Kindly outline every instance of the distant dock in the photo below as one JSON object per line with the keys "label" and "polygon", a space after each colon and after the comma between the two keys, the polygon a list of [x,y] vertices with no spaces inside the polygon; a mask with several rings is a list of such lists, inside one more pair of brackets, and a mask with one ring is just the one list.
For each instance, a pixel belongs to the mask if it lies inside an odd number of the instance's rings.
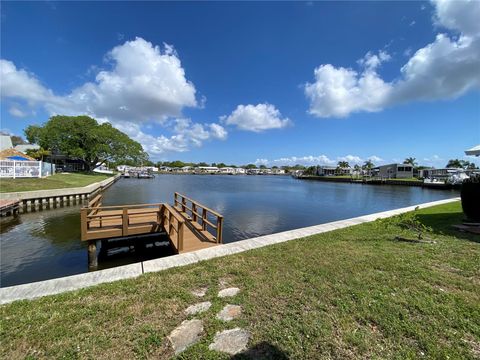
{"label": "distant dock", "polygon": [[304,175],[300,175],[295,177],[304,180],[314,180],[328,182],[356,183],[358,184],[381,185],[395,185],[410,186],[430,188],[439,189],[450,189],[454,187],[450,184],[438,183],[425,183],[420,180],[402,179],[398,179],[392,178],[390,179],[378,177],[367,177],[363,178],[332,176],[322,176]]}
{"label": "distant dock", "polygon": [[8,216],[13,215],[13,216],[18,214],[20,210],[20,200],[16,199],[17,200],[10,200],[0,199],[0,216]]}

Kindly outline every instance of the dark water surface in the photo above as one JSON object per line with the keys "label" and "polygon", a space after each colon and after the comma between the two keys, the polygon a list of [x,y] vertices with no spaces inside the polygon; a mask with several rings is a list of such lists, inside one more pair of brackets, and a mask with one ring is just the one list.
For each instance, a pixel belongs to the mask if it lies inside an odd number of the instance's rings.
{"label": "dark water surface", "polygon": [[[284,176],[157,175],[155,179],[121,179],[104,193],[104,205],[114,205],[165,202],[173,203],[173,193],[177,191],[198,201],[224,215],[224,243],[248,238],[402,207],[458,196],[458,191],[427,189],[417,187],[354,184],[299,180]],[[80,205],[23,214],[16,218],[2,219],[1,224],[1,287],[87,272],[87,247],[80,242]],[[171,250],[164,246],[156,246],[146,253],[131,251],[122,253],[99,260],[99,269],[139,261],[143,259],[171,255]]]}

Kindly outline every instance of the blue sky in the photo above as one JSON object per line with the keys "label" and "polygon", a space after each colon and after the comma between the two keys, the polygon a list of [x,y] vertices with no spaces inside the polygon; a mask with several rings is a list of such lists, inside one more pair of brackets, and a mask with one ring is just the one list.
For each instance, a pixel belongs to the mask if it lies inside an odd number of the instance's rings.
{"label": "blue sky", "polygon": [[101,121],[108,121],[140,142],[154,160],[173,160],[219,162],[242,164],[254,162],[275,165],[299,163],[310,164],[332,164],[344,159],[353,163],[372,158],[375,163],[400,161],[409,156],[416,157],[421,164],[444,166],[449,158],[464,158],[464,150],[480,143],[480,24],[480,2],[457,1],[439,2],[214,2],[188,3],[144,2],[3,2],[1,12],[1,49],[2,83],[1,129],[20,135],[27,125],[44,123],[53,114],[87,114]]}

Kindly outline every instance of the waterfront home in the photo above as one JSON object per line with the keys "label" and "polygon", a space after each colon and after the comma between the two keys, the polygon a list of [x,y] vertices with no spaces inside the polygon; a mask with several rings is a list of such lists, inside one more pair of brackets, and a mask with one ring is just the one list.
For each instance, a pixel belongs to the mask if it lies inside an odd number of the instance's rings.
{"label": "waterfront home", "polygon": [[261,169],[254,168],[252,169],[248,169],[246,173],[249,175],[259,175],[261,173]]}
{"label": "waterfront home", "polygon": [[413,166],[408,164],[401,164],[395,163],[391,164],[379,166],[372,169],[373,175],[378,176],[384,178],[393,178],[397,179],[408,178],[413,178]]}
{"label": "waterfront home", "polygon": [[26,154],[28,150],[39,150],[40,148],[40,146],[35,144],[22,144],[14,146],[14,149]]}
{"label": "waterfront home", "polygon": [[13,146],[11,139],[11,137],[7,135],[0,135],[0,151],[12,148]]}
{"label": "waterfront home", "polygon": [[236,173],[235,168],[231,167],[222,167],[224,168],[219,168],[219,171],[217,171],[221,174],[225,174],[234,175]]}
{"label": "waterfront home", "polygon": [[285,174],[285,170],[283,169],[275,168],[277,169],[272,169],[272,174],[277,175],[281,175]]}
{"label": "waterfront home", "polygon": [[190,173],[194,172],[194,168],[191,166],[186,166],[182,167],[178,169],[175,169],[179,172],[186,173]]}
{"label": "waterfront home", "polygon": [[442,180],[446,180],[447,179],[451,176],[455,174],[466,173],[466,171],[462,168],[442,168],[438,169],[433,168],[429,169],[425,169],[421,170],[420,169],[421,177],[426,178]]}
{"label": "waterfront home", "polygon": [[196,167],[195,170],[196,173],[209,173],[211,174],[220,172],[218,167],[206,166],[198,166],[200,167]]}
{"label": "waterfront home", "polygon": [[242,168],[234,168],[235,170],[235,174],[238,175],[245,175],[246,173],[246,169]]}
{"label": "waterfront home", "polygon": [[316,175],[321,176],[345,176],[352,175],[353,169],[349,167],[348,168],[344,168],[329,166],[317,166],[316,173]]}

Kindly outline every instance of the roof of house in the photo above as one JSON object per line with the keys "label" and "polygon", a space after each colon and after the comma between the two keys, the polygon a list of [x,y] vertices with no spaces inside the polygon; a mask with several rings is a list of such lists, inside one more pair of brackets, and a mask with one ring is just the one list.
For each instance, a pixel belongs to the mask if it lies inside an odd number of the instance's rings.
{"label": "roof of house", "polygon": [[33,161],[35,161],[35,159],[13,148],[8,148],[10,149],[5,149],[0,151],[0,160],[8,160],[9,158],[16,157],[18,157],[13,159],[14,160],[19,160],[18,158],[20,157],[26,160]]}
{"label": "roof of house", "polygon": [[27,150],[36,150],[40,149],[40,146],[35,144],[20,144],[22,145],[17,145],[13,148],[21,152],[26,153]]}
{"label": "roof of house", "polygon": [[11,137],[7,135],[0,135],[0,151],[3,150],[8,149],[13,147],[12,140],[11,142]]}

